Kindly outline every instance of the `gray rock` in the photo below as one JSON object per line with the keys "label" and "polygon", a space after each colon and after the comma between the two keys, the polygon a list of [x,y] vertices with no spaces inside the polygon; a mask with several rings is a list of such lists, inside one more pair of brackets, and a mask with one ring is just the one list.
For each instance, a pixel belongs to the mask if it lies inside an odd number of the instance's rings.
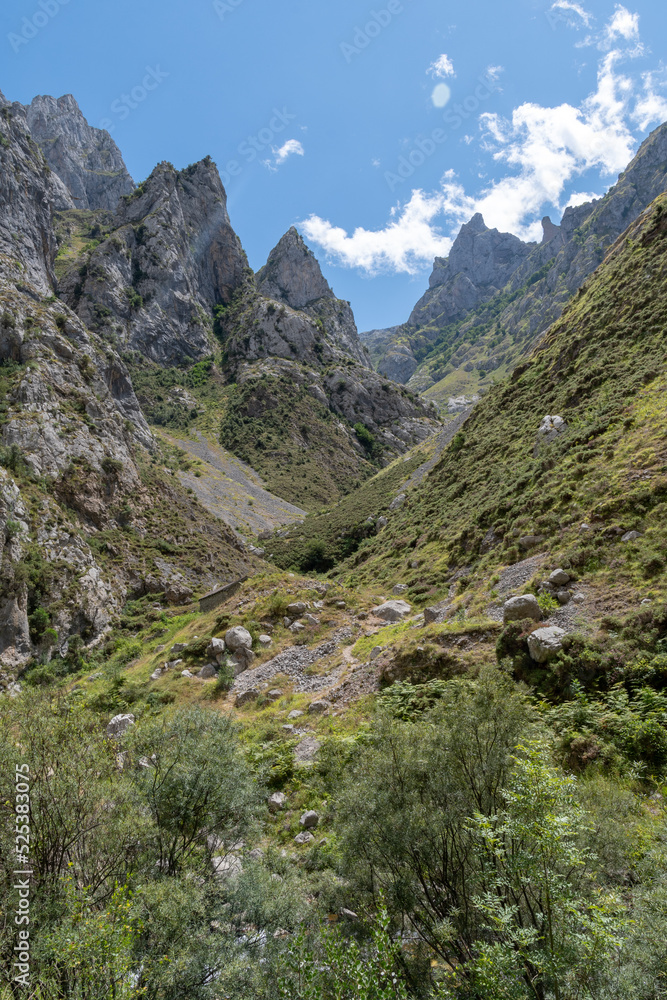
{"label": "gray rock", "polygon": [[584,604],[586,599],[584,594],[580,593],[575,593],[572,597],[572,602],[578,604]]}
{"label": "gray rock", "polygon": [[558,568],[551,573],[548,579],[550,584],[556,587],[564,587],[569,583],[571,578],[569,574],[562,569]]}
{"label": "gray rock", "polygon": [[538,439],[543,442],[548,444],[556,440],[567,428],[567,424],[561,416],[555,415],[547,415],[543,418],[538,431]]}
{"label": "gray rock", "polygon": [[301,846],[314,841],[314,837],[309,831],[303,831],[294,837],[294,841],[297,845]]}
{"label": "gray rock", "polygon": [[280,700],[283,696],[284,692],[279,689],[273,689],[268,692],[266,697],[269,701],[274,702]]}
{"label": "gray rock", "polygon": [[288,714],[288,718],[291,719],[296,719],[301,717],[305,714],[304,713],[303,711],[294,709]]}
{"label": "gray rock", "polygon": [[320,748],[321,744],[319,740],[312,736],[307,736],[297,745],[294,751],[295,759],[297,763],[308,764],[312,762]]}
{"label": "gray rock", "polygon": [[181,672],[181,676],[187,679],[193,678],[194,677],[193,673],[190,670],[186,669]]}
{"label": "gray rock", "polygon": [[389,511],[393,511],[397,510],[402,507],[405,503],[408,495],[404,494],[400,494],[394,498],[389,506]]}
{"label": "gray rock", "polygon": [[213,679],[217,677],[217,672],[216,665],[209,663],[202,667],[199,671],[197,675],[200,680],[208,680]]}
{"label": "gray rock", "polygon": [[310,614],[305,614],[303,617],[303,621],[308,625],[314,626],[319,625],[320,622],[318,618]]}
{"label": "gray rock", "polygon": [[259,643],[262,648],[269,648],[272,644],[272,640],[271,636],[265,634],[259,635]]}
{"label": "gray rock", "polygon": [[239,877],[243,872],[243,865],[241,859],[233,855],[226,855],[212,858],[212,866],[215,877],[223,881],[230,881]]}
{"label": "gray rock", "polygon": [[306,626],[299,622],[294,622],[289,628],[290,631],[295,634],[298,634],[306,630]]}
{"label": "gray rock", "polygon": [[377,529],[380,530],[386,527],[388,523],[388,519],[382,515],[377,521]]}
{"label": "gray rock", "polygon": [[539,622],[541,618],[541,611],[536,597],[531,594],[525,594],[510,599],[506,601],[503,607],[503,621],[506,623],[514,621],[518,621],[529,618]]}
{"label": "gray rock", "polygon": [[287,801],[286,796],[283,792],[276,792],[268,797],[268,808],[270,813],[274,814],[280,812],[284,807]]}
{"label": "gray rock", "polygon": [[249,650],[252,648],[252,638],[249,632],[243,626],[237,626],[228,630],[225,635],[224,641],[227,648],[236,653],[243,648]]}
{"label": "gray rock", "polygon": [[393,587],[392,593],[397,596],[399,596],[407,592],[409,588],[406,584],[398,584]]}
{"label": "gray rock", "polygon": [[325,699],[319,699],[310,703],[308,707],[308,714],[321,714],[329,711],[332,707],[332,703]]}
{"label": "gray rock", "polygon": [[215,659],[219,662],[225,654],[226,648],[224,640],[220,638],[212,638],[206,650],[206,655]]}
{"label": "gray rock", "polygon": [[563,640],[567,633],[563,629],[554,626],[539,629],[532,633],[528,638],[529,651],[532,659],[539,663],[545,663],[554,658],[563,647]]}
{"label": "gray rock", "polygon": [[305,812],[304,812],[300,818],[300,825],[309,830],[315,829],[319,824],[319,815],[316,811],[310,810]]}
{"label": "gray rock", "polygon": [[624,543],[632,542],[642,537],[641,533],[635,530],[626,532],[622,537],[621,540]]}
{"label": "gray rock", "polygon": [[369,659],[372,662],[379,657],[382,652],[382,647],[376,646],[371,650]]}
{"label": "gray rock", "polygon": [[119,738],[126,733],[129,728],[135,724],[135,716],[132,714],[119,714],[112,718],[109,722],[106,729],[107,736],[114,738]]}
{"label": "gray rock", "polygon": [[283,620],[283,624],[285,628],[289,628],[290,627],[292,623],[292,619],[284,616]]}
{"label": "gray rock", "polygon": [[528,549],[540,544],[545,540],[545,536],[541,535],[527,535],[519,538],[519,545],[521,549]]}
{"label": "gray rock", "polygon": [[156,681],[162,676],[163,672],[163,668],[156,668],[150,677],[150,681]]}
{"label": "gray rock", "polygon": [[251,688],[236,695],[235,704],[238,708],[260,697],[260,693],[256,688]]}
{"label": "gray rock", "polygon": [[176,655],[184,651],[187,647],[187,643],[175,643],[171,648],[171,653]]}
{"label": "gray rock", "polygon": [[399,622],[407,615],[411,613],[411,607],[407,602],[399,600],[386,602],[372,609],[372,613],[377,617],[387,622]]}
{"label": "gray rock", "polygon": [[302,616],[308,609],[307,604],[301,601],[292,603],[287,606],[287,613],[293,618],[297,618]]}
{"label": "gray rock", "polygon": [[571,593],[567,590],[563,589],[556,592],[556,598],[561,605],[564,606],[568,604],[571,599]]}
{"label": "gray rock", "polygon": [[108,132],[89,126],[73,96],[67,95],[58,99],[47,96],[37,96],[25,110],[27,124],[33,139],[41,148],[50,167],[63,183],[70,197],[69,204],[60,206],[85,210],[115,209],[121,196],[130,194],[135,186],[126,168],[120,151]]}

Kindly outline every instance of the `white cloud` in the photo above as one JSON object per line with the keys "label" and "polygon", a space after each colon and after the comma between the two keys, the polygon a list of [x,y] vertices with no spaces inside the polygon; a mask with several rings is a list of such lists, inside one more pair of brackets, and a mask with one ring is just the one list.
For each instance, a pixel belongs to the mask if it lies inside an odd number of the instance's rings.
{"label": "white cloud", "polygon": [[305,151],[301,142],[294,139],[289,139],[280,148],[272,147],[273,159],[266,159],[262,161],[263,165],[267,167],[270,172],[276,172],[279,166],[281,166],[290,156],[294,155],[305,156]]}
{"label": "white cloud", "polygon": [[393,218],[383,230],[372,231],[359,227],[349,236],[346,231],[315,215],[302,222],[300,226],[306,238],[324,248],[334,261],[348,267],[360,268],[372,274],[385,270],[415,274],[436,257],[448,253],[453,240],[440,233],[434,221],[442,211],[441,195],[429,197],[419,190],[414,190],[408,203],[399,210],[392,209]]}
{"label": "white cloud", "polygon": [[437,108],[444,108],[448,103],[451,97],[451,91],[449,87],[446,83],[439,83],[434,89],[431,96],[432,103]]}
{"label": "white cloud", "polygon": [[[577,15],[587,28],[590,24],[593,16],[583,8],[579,3],[573,2],[573,0],[557,0],[552,4],[551,11],[558,11],[565,12],[566,16],[570,12]],[[565,16],[564,19],[571,24],[577,24],[571,17]]]}
{"label": "white cloud", "polygon": [[[667,100],[660,92],[667,84],[667,70],[662,66],[659,73],[630,76],[620,69],[624,57],[633,56],[640,42],[637,17],[618,4],[603,37],[631,42],[636,49],[610,48],[600,55],[596,89],[577,106],[565,103],[551,108],[527,102],[514,109],[509,119],[487,111],[479,116],[483,152],[490,158],[488,173],[496,178],[489,183],[479,179],[476,192],[467,190],[449,170],[435,191],[412,190],[403,206],[394,207],[386,227],[373,231],[360,227],[350,233],[313,214],[303,226],[304,234],[344,266],[361,268],[372,274],[383,270],[412,273],[435,256],[445,254],[460,225],[481,211],[488,226],[531,240],[541,239],[541,219],[545,212],[561,212],[567,204],[574,205],[594,196],[581,193],[569,196],[576,178],[593,169],[608,183],[630,162],[637,145],[636,127],[645,130],[651,123],[667,119]],[[498,75],[501,67],[489,68]]]}
{"label": "white cloud", "polygon": [[289,156],[294,155],[305,156],[305,151],[301,142],[294,139],[290,139],[281,147],[276,151],[274,150],[276,157],[276,164],[279,165],[283,163]]}
{"label": "white cloud", "polygon": [[605,48],[610,48],[617,40],[622,38],[627,41],[639,41],[639,14],[630,12],[622,4],[617,4],[614,15],[605,29],[600,43],[600,47]]}
{"label": "white cloud", "polygon": [[433,77],[443,79],[456,76],[453,62],[447,54],[441,54],[438,58],[427,70]]}
{"label": "white cloud", "polygon": [[576,192],[571,195],[565,206],[566,207],[574,207],[591,202],[600,198],[603,195],[587,192]]}

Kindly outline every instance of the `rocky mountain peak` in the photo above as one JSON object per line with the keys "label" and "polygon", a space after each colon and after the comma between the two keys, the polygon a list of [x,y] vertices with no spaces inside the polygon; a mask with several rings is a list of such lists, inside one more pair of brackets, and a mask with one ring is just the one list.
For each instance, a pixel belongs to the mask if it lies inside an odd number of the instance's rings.
{"label": "rocky mountain peak", "polygon": [[126,167],[118,147],[108,132],[90,126],[83,115],[75,98],[70,93],[57,99],[49,96],[38,96],[23,110],[28,129],[33,139],[41,148],[50,167],[62,181],[70,196],[72,207],[91,210],[102,209],[113,210],[122,195],[130,193],[134,188],[134,183]]}
{"label": "rocky mountain peak", "polygon": [[168,162],[160,163],[145,182],[119,203],[110,235],[90,255],[82,281],[78,266],[63,282],[62,293],[88,326],[97,329],[109,327],[132,347],[155,361],[172,364],[210,354],[210,317],[216,305],[229,303],[236,289],[244,282],[247,263],[239,240],[231,226],[226,204],[226,194],[214,162],[209,157],[179,172]]}
{"label": "rocky mountain peak", "polygon": [[284,302],[292,308],[299,310],[324,297],[334,298],[334,294],[321,271],[319,263],[296,229],[292,226],[270,253],[266,265],[257,273],[256,280],[260,294],[273,299]]}
{"label": "rocky mountain peak", "polygon": [[549,216],[545,216],[542,220],[543,238],[541,243],[549,243],[561,235],[561,231],[560,226],[554,224],[551,220]]}

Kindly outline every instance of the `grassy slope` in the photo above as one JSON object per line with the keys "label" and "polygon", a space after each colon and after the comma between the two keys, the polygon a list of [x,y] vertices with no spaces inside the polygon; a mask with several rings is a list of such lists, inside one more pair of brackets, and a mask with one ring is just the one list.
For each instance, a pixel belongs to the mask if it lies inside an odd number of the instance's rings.
{"label": "grassy slope", "polygon": [[[611,250],[604,263],[550,331],[539,350],[504,383],[491,389],[464,426],[464,447],[448,449],[425,484],[379,537],[364,544],[351,562],[350,582],[390,581],[412,561],[420,561],[423,580],[441,589],[457,567],[470,566],[470,591],[500,566],[520,559],[518,537],[540,533],[554,564],[561,563],[600,581],[621,605],[647,595],[666,596],[663,553],[666,545],[667,476],[664,333],[667,322],[667,197],[661,197]],[[533,451],[541,419],[546,413],[564,416],[568,432],[534,457]],[[490,528],[502,540],[488,555],[480,555],[481,542]],[[629,546],[619,543],[617,531],[643,531],[643,537]],[[590,532],[580,532],[582,521],[591,524]]]}

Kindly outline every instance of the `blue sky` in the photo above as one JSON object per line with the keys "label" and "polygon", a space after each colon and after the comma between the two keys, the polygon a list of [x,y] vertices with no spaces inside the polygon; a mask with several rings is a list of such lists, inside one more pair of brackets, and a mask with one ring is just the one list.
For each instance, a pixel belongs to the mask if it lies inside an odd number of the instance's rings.
{"label": "blue sky", "polygon": [[[605,192],[650,130],[667,118],[667,5],[661,0],[470,0],[466,3],[436,0],[142,0],[5,0],[0,13],[0,87],[8,99],[28,102],[36,94],[74,94],[91,125],[108,124],[136,181],[143,179],[160,159],[182,167],[210,153],[223,173],[232,221],[256,270],[289,225],[299,224],[338,296],[351,300],[361,330],[403,322],[427,285],[434,255],[446,255],[453,234],[478,209],[489,223],[527,238],[539,238],[539,219],[549,213],[556,222],[567,203]],[[143,88],[149,72],[152,89]]]}

